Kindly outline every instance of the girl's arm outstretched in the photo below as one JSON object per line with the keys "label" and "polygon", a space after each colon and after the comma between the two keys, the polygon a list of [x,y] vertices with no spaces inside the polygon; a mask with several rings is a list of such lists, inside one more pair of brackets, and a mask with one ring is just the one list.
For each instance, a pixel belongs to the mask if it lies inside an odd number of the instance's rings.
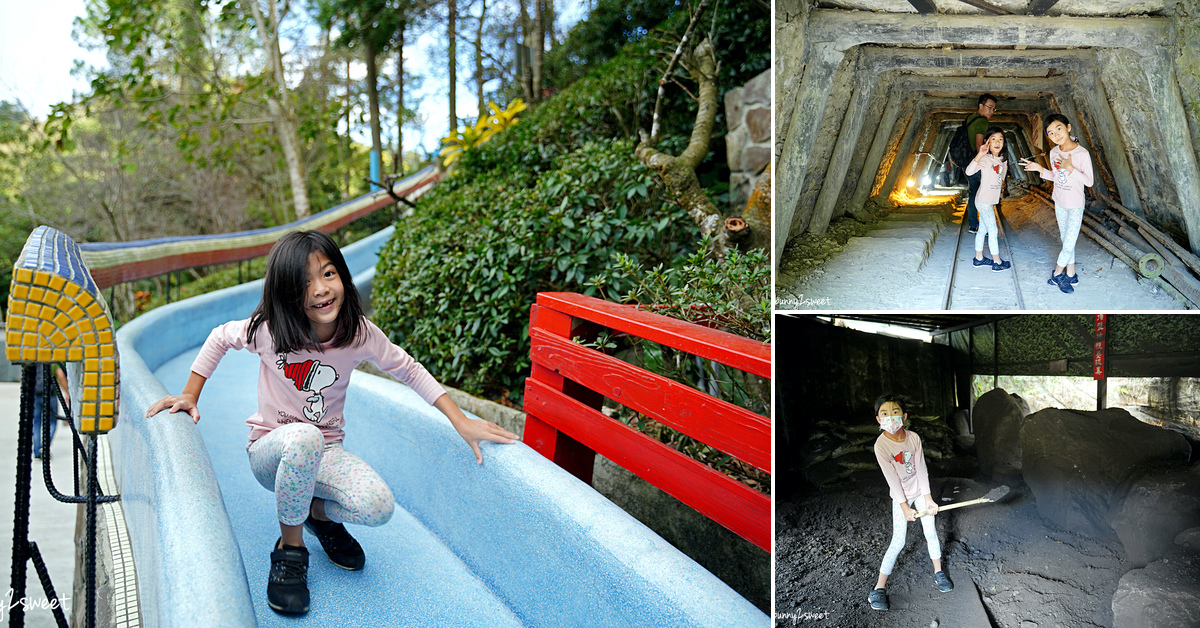
{"label": "girl's arm outstretched", "polygon": [[207,379],[195,372],[191,372],[188,381],[180,395],[176,396],[169,395],[157,401],[148,408],[145,416],[150,417],[167,408],[173,413],[183,411],[187,412],[192,418],[194,424],[199,422],[200,415],[196,406],[200,394]]}
{"label": "girl's arm outstretched", "polygon": [[482,454],[479,443],[484,440],[506,444],[516,443],[518,436],[493,423],[479,419],[471,419],[464,414],[447,394],[443,394],[432,404],[447,417],[460,436],[465,440],[475,453],[478,464],[482,464]]}

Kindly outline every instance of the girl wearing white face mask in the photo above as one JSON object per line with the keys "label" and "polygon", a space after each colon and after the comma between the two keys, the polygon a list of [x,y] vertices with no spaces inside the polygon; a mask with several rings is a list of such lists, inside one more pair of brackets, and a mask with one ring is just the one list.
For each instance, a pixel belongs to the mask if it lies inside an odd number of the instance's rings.
{"label": "girl wearing white face mask", "polygon": [[940,543],[936,532],[934,518],[938,508],[931,494],[921,441],[918,435],[902,427],[906,414],[902,400],[894,395],[882,395],[875,403],[877,421],[884,432],[877,440],[874,447],[877,460],[889,485],[893,514],[893,534],[891,543],[882,561],[876,586],[869,594],[868,600],[874,610],[888,610],[886,584],[906,539],[907,523],[917,520],[917,507],[930,514],[920,518],[934,570],[934,586],[943,592],[953,591],[953,584],[942,569]]}

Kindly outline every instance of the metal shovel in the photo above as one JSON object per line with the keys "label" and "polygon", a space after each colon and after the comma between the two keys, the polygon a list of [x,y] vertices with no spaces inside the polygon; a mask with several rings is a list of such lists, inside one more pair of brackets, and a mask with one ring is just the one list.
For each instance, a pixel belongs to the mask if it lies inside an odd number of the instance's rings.
{"label": "metal shovel", "polygon": [[[939,513],[947,510],[984,503],[992,503],[1002,501],[1010,492],[1009,486],[1002,485],[989,492],[983,497],[967,501],[949,504],[939,507]],[[924,511],[918,511],[916,517],[922,517],[932,513]]]}

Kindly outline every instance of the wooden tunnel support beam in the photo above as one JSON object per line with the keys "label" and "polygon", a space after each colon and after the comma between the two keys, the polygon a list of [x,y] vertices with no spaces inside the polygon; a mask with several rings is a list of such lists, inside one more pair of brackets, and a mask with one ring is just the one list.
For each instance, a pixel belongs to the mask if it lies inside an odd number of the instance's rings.
{"label": "wooden tunnel support beam", "polygon": [[[1150,83],[1156,110],[1180,198],[1200,199],[1200,174],[1186,134],[1186,122],[1169,52],[1159,44],[1169,38],[1170,22],[1167,18],[1143,18],[1137,19],[1072,17],[882,14],[819,9],[810,13],[808,32],[809,47],[803,77],[793,106],[788,135],[784,138],[779,158],[781,166],[776,204],[774,261],[777,266],[797,214],[811,155],[835,75],[847,51],[862,44],[928,44],[941,42],[964,45],[1001,46],[1049,45],[1091,47],[1102,41],[1107,48],[1127,48],[1139,54]],[[933,67],[972,67],[973,59],[997,53],[1028,59],[1077,55],[1081,51],[1006,51],[960,50],[939,52],[958,55],[957,63]],[[1192,250],[1200,250],[1200,202],[1183,208]],[[917,53],[905,50],[895,55]],[[987,62],[973,67],[991,67]],[[1060,65],[1042,65],[1038,67],[1064,67]]]}

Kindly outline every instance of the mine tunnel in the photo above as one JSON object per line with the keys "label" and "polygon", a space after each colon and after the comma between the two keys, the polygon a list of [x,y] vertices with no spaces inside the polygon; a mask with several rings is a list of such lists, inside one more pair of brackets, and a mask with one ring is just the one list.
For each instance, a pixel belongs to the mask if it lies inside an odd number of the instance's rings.
{"label": "mine tunnel", "polygon": [[[776,314],[776,617],[818,617],[824,626],[959,626],[1013,628],[1036,626],[1197,626],[1200,614],[1200,318],[1165,314],[884,315],[867,313],[828,316]],[[885,438],[874,402],[885,392],[901,396],[907,411],[904,429],[920,436],[931,498],[945,509],[934,517],[943,568],[955,586],[948,594],[934,587],[931,555],[920,524],[907,524],[907,539],[886,584],[890,612],[875,612],[867,602],[893,537],[893,499],[878,448]],[[969,505],[973,499],[999,494],[998,501]]]}
{"label": "mine tunnel", "polygon": [[[775,201],[777,309],[1180,309],[1200,306],[1200,189],[1196,152],[1200,144],[1200,65],[1196,61],[1196,29],[1179,4],[1164,0],[1103,2],[1035,0],[822,0],[815,3],[781,1],[776,9],[776,142],[778,190]],[[988,123],[1003,128],[1009,175],[1000,205],[1002,238],[1017,272],[1006,291],[1018,294],[979,299],[941,296],[956,278],[949,274],[968,190],[961,172],[945,172],[950,139],[984,94],[995,95],[997,108]],[[1094,168],[1083,232],[1079,237],[1079,294],[1062,296],[1042,290],[1061,246],[1050,195],[1051,183],[1021,169],[1017,160],[1030,157],[1045,167],[1051,147],[1042,126],[1051,113],[1066,115],[1078,143],[1090,153]],[[963,233],[957,255],[968,260],[975,241]],[[1105,304],[1105,293],[1129,293],[1127,302]],[[1148,243],[1138,234],[1117,235],[1123,225],[1127,231],[1152,230]],[[976,283],[974,276],[956,281]]]}

